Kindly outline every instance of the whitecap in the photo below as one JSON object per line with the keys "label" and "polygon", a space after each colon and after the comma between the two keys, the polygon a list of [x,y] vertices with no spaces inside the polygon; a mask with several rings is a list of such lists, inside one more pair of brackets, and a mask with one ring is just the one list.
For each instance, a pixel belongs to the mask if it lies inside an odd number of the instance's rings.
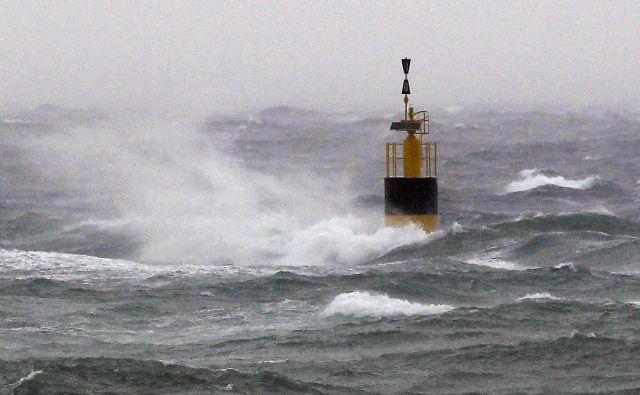
{"label": "whitecap", "polygon": [[567,268],[572,271],[576,273],[578,269],[577,268],[573,262],[564,262],[554,266],[555,269],[560,269]]}
{"label": "whitecap", "polygon": [[584,333],[581,332],[575,329],[573,329],[570,334],[570,338],[572,339],[577,337],[580,336],[591,338],[596,338],[596,334],[594,332]]}
{"label": "whitecap", "polygon": [[554,185],[565,188],[578,189],[583,190],[588,189],[596,185],[600,182],[600,176],[590,176],[583,179],[574,180],[566,178],[562,176],[548,176],[544,174],[537,169],[528,169],[521,171],[519,175],[520,179],[512,182],[508,184],[505,190],[506,193],[510,193],[531,190],[546,185]]}
{"label": "whitecap", "polygon": [[280,364],[288,362],[288,360],[286,359],[278,359],[276,360],[265,360],[257,362],[260,364]]}
{"label": "whitecap", "polygon": [[517,299],[521,301],[526,300],[560,300],[562,299],[553,295],[548,292],[539,292],[537,293],[530,293],[522,297],[521,297]]}
{"label": "whitecap", "polygon": [[372,232],[367,230],[363,220],[348,216],[340,218],[334,218],[320,222],[293,234],[292,238],[284,247],[285,254],[278,263],[288,266],[298,266],[330,264],[347,265],[352,265],[379,257],[399,247],[419,243],[424,243],[442,236],[442,232],[428,234],[420,228],[410,225],[402,228],[386,227],[380,228]]}
{"label": "whitecap", "polygon": [[271,274],[276,270],[272,268],[249,268],[234,266],[206,266],[177,264],[179,265],[152,265],[129,260],[104,258],[77,254],[37,251],[8,250],[0,249],[0,269],[15,271],[25,275],[15,278],[28,278],[37,277],[57,280],[100,279],[117,280],[115,279],[144,280],[153,276],[162,274],[179,275],[214,274],[227,275],[249,274],[260,275]]}
{"label": "whitecap", "polygon": [[515,221],[521,221],[533,219],[540,217],[542,217],[546,214],[540,211],[536,211],[534,212],[524,212],[519,215],[515,218]]}
{"label": "whitecap", "polygon": [[16,382],[7,386],[7,387],[11,388],[12,387],[15,389],[23,383],[32,379],[39,374],[40,374],[44,371],[42,370],[31,370],[27,375],[27,376],[21,378]]}
{"label": "whitecap", "polygon": [[602,205],[600,205],[586,210],[584,211],[588,213],[601,214],[611,216],[615,216],[615,213],[606,207]]}
{"label": "whitecap", "polygon": [[322,311],[322,316],[340,315],[362,317],[370,316],[374,317],[385,316],[408,315],[430,315],[443,313],[454,309],[453,306],[441,304],[437,305],[431,304],[423,304],[400,299],[392,298],[384,294],[374,294],[364,291],[353,291],[355,292],[343,293],[335,297],[333,301]]}
{"label": "whitecap", "polygon": [[477,257],[466,260],[465,263],[470,264],[495,268],[499,269],[510,270],[525,270],[529,268],[521,266],[516,263],[498,258],[494,257]]}
{"label": "whitecap", "polygon": [[451,227],[451,233],[454,234],[459,234],[465,231],[464,227],[460,224],[458,222],[454,221]]}

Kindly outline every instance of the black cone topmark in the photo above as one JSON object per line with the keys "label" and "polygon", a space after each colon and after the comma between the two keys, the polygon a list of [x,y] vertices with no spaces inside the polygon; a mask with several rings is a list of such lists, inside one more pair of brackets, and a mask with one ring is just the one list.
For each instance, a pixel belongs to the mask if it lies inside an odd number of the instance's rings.
{"label": "black cone topmark", "polygon": [[405,75],[409,73],[411,59],[405,58],[403,59],[402,60],[402,64],[403,70]]}

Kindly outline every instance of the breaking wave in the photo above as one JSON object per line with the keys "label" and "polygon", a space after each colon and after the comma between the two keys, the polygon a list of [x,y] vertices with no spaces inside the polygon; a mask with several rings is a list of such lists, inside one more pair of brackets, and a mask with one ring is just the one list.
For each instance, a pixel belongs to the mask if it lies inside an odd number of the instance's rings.
{"label": "breaking wave", "polygon": [[90,279],[112,281],[120,280],[135,281],[141,281],[156,276],[187,275],[234,275],[238,274],[269,275],[275,271],[270,268],[253,268],[228,265],[213,266],[179,264],[173,265],[158,265],[142,263],[130,260],[103,258],[85,255],[40,251],[32,251],[10,250],[0,248],[0,266],[5,274],[11,273],[21,279],[32,278],[39,279],[69,281]]}
{"label": "breaking wave", "polygon": [[355,291],[338,295],[322,312],[322,316],[340,315],[360,317],[374,317],[404,315],[430,315],[443,313],[454,309],[454,307],[442,304],[438,305],[431,304],[427,305],[400,299],[392,298],[386,295],[378,294],[373,294],[363,291]]}
{"label": "breaking wave", "polygon": [[520,265],[516,263],[495,257],[487,257],[480,256],[467,259],[465,263],[476,265],[485,266],[499,269],[510,270],[525,270],[529,268]]}
{"label": "breaking wave", "polygon": [[287,252],[278,262],[290,266],[303,265],[336,264],[351,265],[381,256],[400,246],[415,244],[430,240],[431,236],[415,226],[408,226],[404,228],[396,228],[386,227],[378,229],[371,233],[364,231],[362,220],[353,217],[335,218],[315,224],[293,235],[291,240],[282,250]]}
{"label": "breaking wave", "polygon": [[517,299],[521,301],[526,300],[560,300],[562,299],[553,295],[548,292],[541,292],[537,293],[531,293]]}
{"label": "breaking wave", "polygon": [[190,122],[177,120],[169,122],[141,121],[122,126],[97,124],[72,127],[42,136],[24,136],[13,143],[28,158],[27,165],[40,168],[44,193],[60,193],[73,190],[73,198],[83,202],[91,213],[90,218],[74,218],[71,226],[61,218],[50,224],[31,223],[47,221],[48,217],[19,215],[8,223],[6,232],[15,236],[0,247],[36,250],[60,251],[134,260],[147,263],[210,265],[275,266],[352,265],[383,255],[397,247],[427,241],[429,236],[421,230],[384,228],[379,212],[355,212],[350,189],[334,178],[328,179],[309,168],[302,176],[293,169],[283,169],[275,176],[220,150],[217,138],[203,132]]}
{"label": "breaking wave", "polygon": [[32,370],[25,376],[20,378],[17,382],[3,386],[0,386],[0,389],[10,389],[14,390],[22,385],[22,384],[27,382],[31,380],[38,375],[44,372],[42,371],[44,370]]}
{"label": "breaking wave", "polygon": [[0,390],[8,389],[17,394],[30,393],[210,393],[223,393],[229,391],[236,393],[318,393],[322,390],[334,392],[345,392],[327,385],[303,382],[275,372],[261,370],[252,372],[246,372],[235,369],[214,368],[199,368],[156,360],[142,360],[126,358],[86,357],[88,358],[67,358],[39,359],[9,362],[0,365],[0,381],[7,375],[14,375],[13,370],[31,370],[28,374],[9,386],[0,386]]}
{"label": "breaking wave", "polygon": [[511,193],[531,190],[546,185],[553,185],[565,188],[584,190],[592,187],[596,185],[600,182],[600,177],[596,176],[590,176],[580,180],[581,179],[576,180],[568,179],[562,176],[552,176],[546,175],[538,169],[527,169],[520,172],[519,175],[520,179],[512,182],[508,184],[505,190],[506,193]]}

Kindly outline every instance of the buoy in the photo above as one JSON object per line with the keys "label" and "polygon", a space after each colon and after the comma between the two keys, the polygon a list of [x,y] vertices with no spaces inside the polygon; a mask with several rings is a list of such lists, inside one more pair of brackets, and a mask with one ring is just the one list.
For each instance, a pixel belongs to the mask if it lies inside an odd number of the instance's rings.
{"label": "buoy", "polygon": [[[428,232],[437,231],[439,224],[438,203],[437,166],[437,143],[428,140],[429,132],[430,115],[426,110],[415,112],[413,106],[409,106],[410,87],[408,77],[411,59],[406,58],[401,60],[405,77],[403,82],[402,93],[404,97],[404,119],[397,122],[392,122],[390,130],[401,134],[396,142],[387,142],[386,147],[386,176],[384,181],[385,195],[385,223],[389,226],[403,226],[411,221]],[[404,137],[404,141],[399,141],[400,137]]]}

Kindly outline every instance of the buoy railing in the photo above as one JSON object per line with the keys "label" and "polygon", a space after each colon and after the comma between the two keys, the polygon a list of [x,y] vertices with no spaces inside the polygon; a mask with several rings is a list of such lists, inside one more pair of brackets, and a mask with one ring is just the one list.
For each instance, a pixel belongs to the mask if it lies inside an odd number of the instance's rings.
{"label": "buoy railing", "polygon": [[[403,168],[402,164],[398,164],[403,161],[402,153],[403,151],[403,142],[392,142],[386,144],[386,177],[403,177],[404,174],[399,174],[399,167],[401,173]],[[422,164],[421,169],[421,177],[437,177],[437,142],[423,142],[421,145],[421,160]]]}

